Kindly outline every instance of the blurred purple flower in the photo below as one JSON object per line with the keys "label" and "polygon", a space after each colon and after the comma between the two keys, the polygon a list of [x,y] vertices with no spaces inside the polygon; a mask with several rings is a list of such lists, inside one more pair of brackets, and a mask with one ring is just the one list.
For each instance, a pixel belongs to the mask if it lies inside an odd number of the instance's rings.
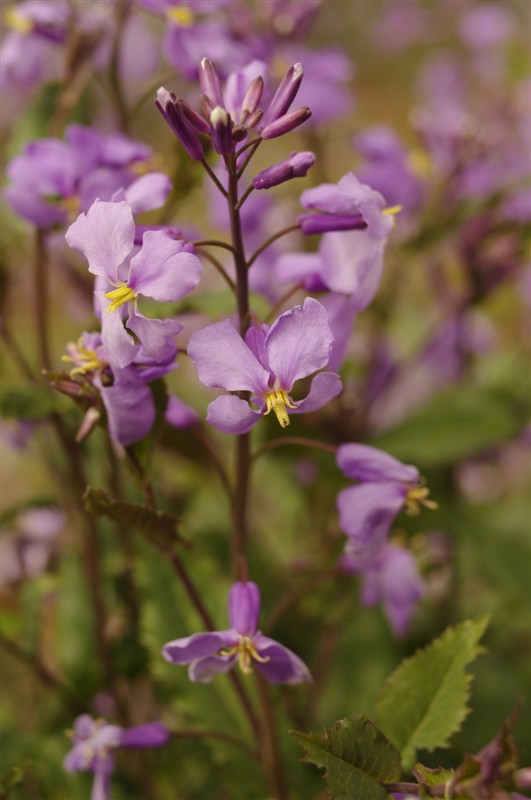
{"label": "blurred purple flower", "polygon": [[35,507],[20,513],[0,537],[1,556],[0,561],[0,586],[27,578],[35,577],[43,572],[46,568],[53,550],[53,541],[62,529],[65,523],[65,515],[57,509],[46,507]]}
{"label": "blurred purple flower", "polygon": [[143,748],[160,747],[166,745],[172,736],[162,723],[155,722],[126,729],[108,723],[103,719],[95,719],[86,713],[76,718],[71,735],[74,743],[73,747],[64,759],[63,766],[67,772],[90,771],[94,774],[91,800],[110,800],[110,781],[114,766],[114,752],[119,748]]}
{"label": "blurred purple flower", "polygon": [[344,444],[337,449],[336,459],[337,465],[348,478],[358,481],[358,485],[346,488],[339,493],[337,500],[341,528],[347,535],[345,555],[351,569],[362,571],[373,565],[385,546],[390,527],[397,514],[405,507],[410,515],[418,515],[421,505],[433,509],[438,506],[428,498],[429,490],[421,485],[419,473],[416,467],[404,464],[385,452],[364,444]]}
{"label": "blurred purple flower", "polygon": [[281,426],[289,425],[288,408],[290,413],[297,414],[319,409],[341,391],[341,381],[336,373],[324,372],[314,376],[309,394],[295,404],[289,394],[295,382],[312,374],[327,364],[333,343],[333,336],[327,321],[327,313],[321,304],[313,298],[306,298],[302,306],[297,306],[282,314],[271,327],[249,328],[243,340],[229,320],[210,325],[194,334],[190,339],[188,352],[197,369],[201,382],[213,388],[222,388],[230,392],[245,391],[252,393],[250,399],[255,407],[251,407],[248,402],[233,394],[220,396],[208,406],[207,422],[226,433],[241,434],[250,430],[262,415],[274,411]]}
{"label": "blurred purple flower", "polygon": [[516,32],[516,21],[511,9],[499,3],[492,2],[490,3],[476,4],[470,7],[465,6],[459,20],[459,35],[463,42],[471,48],[478,50],[496,48],[505,44]]}
{"label": "blurred purple flower", "polygon": [[169,642],[164,647],[162,653],[165,659],[171,663],[182,665],[189,664],[188,677],[193,681],[208,682],[217,675],[225,673],[237,664],[245,675],[252,674],[254,666],[270,682],[276,684],[294,684],[312,680],[307,667],[293,652],[274,640],[263,635],[257,628],[260,609],[260,591],[254,582],[235,582],[230,589],[228,602],[230,629],[197,634]]}

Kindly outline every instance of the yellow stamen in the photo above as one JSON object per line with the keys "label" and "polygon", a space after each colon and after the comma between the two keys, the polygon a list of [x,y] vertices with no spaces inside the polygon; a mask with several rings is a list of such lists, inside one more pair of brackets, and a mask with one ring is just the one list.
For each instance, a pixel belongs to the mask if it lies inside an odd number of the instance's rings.
{"label": "yellow stamen", "polygon": [[105,293],[105,296],[112,301],[106,310],[110,313],[120,307],[134,298],[134,290],[129,287],[124,283],[119,282],[115,289]]}
{"label": "yellow stamen", "polygon": [[168,20],[182,27],[188,27],[192,25],[194,21],[194,16],[191,10],[182,6],[167,8],[166,15]]}
{"label": "yellow stamen", "polygon": [[265,663],[269,661],[269,657],[263,657],[258,654],[251,637],[245,636],[238,634],[238,643],[229,649],[220,651],[220,655],[227,656],[237,655],[240,668],[245,675],[249,675],[253,673],[252,664],[253,659],[260,663]]}
{"label": "yellow stamen", "polygon": [[6,10],[5,15],[6,26],[23,35],[29,34],[33,30],[34,26],[33,22],[22,14],[15,8],[11,7]]}
{"label": "yellow stamen", "polygon": [[76,345],[72,343],[68,346],[75,355],[62,355],[62,361],[72,363],[81,362],[77,366],[70,370],[69,374],[73,377],[77,375],[104,369],[108,365],[104,359],[100,359],[95,351],[87,348],[82,344],[82,340],[80,337]]}
{"label": "yellow stamen", "polygon": [[402,210],[402,206],[400,205],[394,205],[396,206],[388,207],[382,210],[382,215],[389,216],[389,215],[393,216],[401,212]]}
{"label": "yellow stamen", "polygon": [[438,508],[438,503],[428,499],[429,493],[429,488],[420,486],[422,487],[412,487],[407,493],[405,500],[406,513],[413,517],[420,513],[420,505],[433,510]]}
{"label": "yellow stamen", "polygon": [[286,406],[293,409],[298,407],[291,402],[288,393],[284,390],[275,390],[265,395],[266,407],[265,416],[273,410],[282,428],[287,427],[290,423],[289,417],[286,408]]}
{"label": "yellow stamen", "polygon": [[67,212],[69,221],[74,222],[79,215],[80,211],[80,202],[78,196],[72,195],[62,199],[60,204],[63,209]]}

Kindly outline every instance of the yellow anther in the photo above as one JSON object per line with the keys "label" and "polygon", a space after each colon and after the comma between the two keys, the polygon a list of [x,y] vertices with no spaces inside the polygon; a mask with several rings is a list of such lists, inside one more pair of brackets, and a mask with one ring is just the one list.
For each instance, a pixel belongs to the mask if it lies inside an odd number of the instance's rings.
{"label": "yellow anther", "polygon": [[238,634],[238,643],[229,649],[220,651],[220,655],[227,656],[232,656],[237,655],[240,668],[245,675],[249,675],[253,673],[252,666],[252,659],[260,663],[265,663],[269,661],[269,657],[263,657],[258,654],[251,637],[245,636]]}
{"label": "yellow anther", "polygon": [[401,212],[402,210],[402,206],[400,205],[397,205],[383,209],[381,213],[386,216],[393,216]]}
{"label": "yellow anther", "polygon": [[420,486],[422,487],[412,487],[407,493],[405,500],[406,513],[413,517],[420,513],[420,506],[423,506],[432,510],[437,509],[439,504],[431,500],[427,499],[429,495],[429,488]]}
{"label": "yellow anther", "polygon": [[286,406],[293,409],[297,407],[291,401],[286,390],[275,390],[265,395],[266,407],[265,416],[273,410],[282,428],[287,427],[290,423],[289,417],[286,408]]}
{"label": "yellow anther", "polygon": [[69,374],[73,377],[77,375],[104,369],[108,365],[104,359],[100,359],[95,351],[85,347],[82,343],[81,337],[75,345],[72,343],[67,346],[73,355],[62,355],[62,361],[78,364],[70,370]]}
{"label": "yellow anther", "polygon": [[7,26],[18,33],[25,35],[31,33],[34,27],[33,22],[22,14],[16,8],[12,7],[6,10],[5,15],[5,21]]}
{"label": "yellow anther", "polygon": [[182,6],[175,6],[167,9],[166,14],[168,20],[182,27],[188,27],[192,25],[194,21],[194,16],[191,10]]}
{"label": "yellow anther", "polygon": [[112,312],[134,298],[134,290],[129,287],[124,283],[118,283],[117,288],[105,293],[105,296],[112,301],[107,308],[108,313]]}

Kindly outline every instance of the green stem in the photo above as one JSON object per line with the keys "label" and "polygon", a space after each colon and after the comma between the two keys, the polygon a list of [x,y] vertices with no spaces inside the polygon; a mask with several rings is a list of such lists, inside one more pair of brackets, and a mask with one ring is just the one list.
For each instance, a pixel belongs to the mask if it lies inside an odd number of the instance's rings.
{"label": "green stem", "polygon": [[337,447],[326,443],[304,437],[291,436],[293,437],[285,437],[281,439],[274,439],[266,443],[252,454],[252,460],[254,464],[260,457],[269,451],[278,447],[296,445],[318,449],[335,455]]}

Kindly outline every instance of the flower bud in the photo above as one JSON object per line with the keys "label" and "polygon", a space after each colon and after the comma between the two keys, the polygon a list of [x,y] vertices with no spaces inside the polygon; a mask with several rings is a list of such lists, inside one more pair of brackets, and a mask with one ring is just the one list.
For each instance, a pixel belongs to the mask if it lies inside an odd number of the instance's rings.
{"label": "flower bud", "polygon": [[307,235],[319,234],[336,231],[355,230],[367,229],[367,224],[360,213],[347,215],[333,214],[305,214],[301,215],[297,218],[297,222],[300,226],[303,233]]}
{"label": "flower bud", "polygon": [[302,65],[299,62],[291,66],[283,80],[281,82],[272,100],[263,117],[263,125],[266,127],[286,113],[294,100],[302,81],[303,73]]}
{"label": "flower bud", "polygon": [[245,119],[256,111],[262,95],[264,86],[264,82],[262,76],[257,76],[250,84],[244,96],[242,103],[242,111]]}
{"label": "flower bud", "polygon": [[94,407],[90,407],[86,412],[79,428],[75,436],[75,441],[79,443],[86,439],[98,423],[101,417],[100,411]]}
{"label": "flower bud", "polygon": [[213,62],[206,58],[203,58],[200,64],[199,71],[199,79],[202,93],[211,99],[215,105],[224,107],[224,104],[220,80]]}
{"label": "flower bud", "polygon": [[307,107],[302,107],[292,112],[286,114],[280,117],[263,128],[261,135],[263,139],[273,139],[288,133],[306,121],[311,115],[311,110]]}
{"label": "flower bud", "polygon": [[191,157],[195,160],[201,160],[204,156],[204,152],[202,144],[198,137],[197,133],[184,116],[182,111],[179,107],[174,94],[161,87],[157,92],[157,97],[154,103],[166,120],[181,143]]}
{"label": "flower bud", "polygon": [[263,109],[258,109],[254,112],[248,118],[246,124],[247,129],[251,129],[255,127],[259,123],[263,116]]}
{"label": "flower bud", "polygon": [[304,177],[315,161],[315,155],[311,152],[306,151],[302,152],[293,152],[289,158],[262,171],[252,179],[252,184],[255,189],[267,189],[282,183],[296,177]]}
{"label": "flower bud", "polygon": [[221,155],[227,155],[233,151],[234,147],[232,136],[232,124],[230,116],[222,106],[216,106],[213,110],[210,115],[212,143],[216,152]]}
{"label": "flower bud", "polygon": [[208,124],[203,117],[196,112],[186,101],[179,99],[177,102],[177,106],[184,117],[198,132],[209,136],[210,129]]}

